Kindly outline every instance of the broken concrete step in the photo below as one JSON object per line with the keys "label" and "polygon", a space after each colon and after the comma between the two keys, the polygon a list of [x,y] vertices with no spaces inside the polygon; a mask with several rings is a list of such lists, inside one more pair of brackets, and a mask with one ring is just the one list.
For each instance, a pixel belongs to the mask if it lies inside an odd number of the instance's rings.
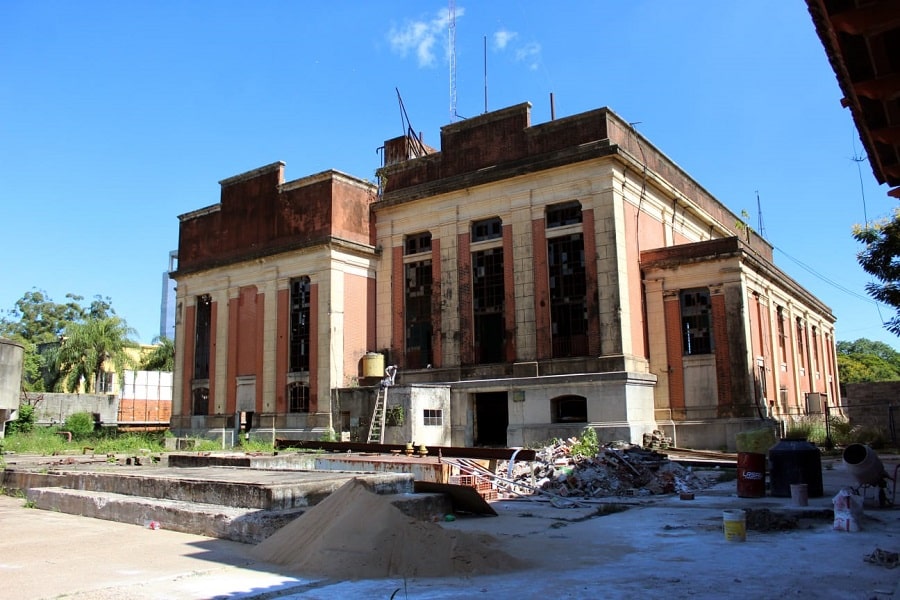
{"label": "broken concrete step", "polygon": [[26,494],[27,500],[37,508],[112,521],[144,526],[153,522],[158,523],[160,528],[182,532],[249,543],[257,543],[303,513],[307,509],[268,510],[239,508],[174,500],[159,499],[113,493],[49,487],[28,489]]}
{"label": "broken concrete step", "polygon": [[[160,528],[198,535],[255,544],[265,539],[308,509],[267,510],[239,508],[174,500],[159,499],[105,492],[48,487],[27,489],[27,500],[40,509],[143,526],[156,522]],[[449,499],[442,494],[394,494],[386,496],[404,513],[417,519],[430,520],[441,518],[451,510]]]}

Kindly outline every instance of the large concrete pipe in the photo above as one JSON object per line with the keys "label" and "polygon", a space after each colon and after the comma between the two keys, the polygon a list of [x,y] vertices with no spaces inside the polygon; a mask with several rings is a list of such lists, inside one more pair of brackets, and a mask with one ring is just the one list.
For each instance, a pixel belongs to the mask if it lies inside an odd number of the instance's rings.
{"label": "large concrete pipe", "polygon": [[882,483],[887,476],[884,466],[877,454],[868,446],[859,443],[855,443],[846,447],[843,453],[843,461],[847,467],[848,471],[857,481],[861,485],[877,485]]}

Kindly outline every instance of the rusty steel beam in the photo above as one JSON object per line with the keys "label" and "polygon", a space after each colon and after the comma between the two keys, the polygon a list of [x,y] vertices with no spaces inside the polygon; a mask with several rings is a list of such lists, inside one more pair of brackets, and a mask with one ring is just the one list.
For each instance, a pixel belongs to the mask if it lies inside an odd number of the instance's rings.
{"label": "rusty steel beam", "polygon": [[[407,447],[402,444],[372,444],[360,442],[334,442],[303,440],[293,440],[275,439],[275,450],[294,448],[340,452],[361,452],[391,454],[391,450],[403,452]],[[513,448],[489,448],[465,447],[428,446],[428,455],[459,458],[509,460],[517,450]],[[519,449],[515,460],[532,461],[537,457],[534,449]]]}

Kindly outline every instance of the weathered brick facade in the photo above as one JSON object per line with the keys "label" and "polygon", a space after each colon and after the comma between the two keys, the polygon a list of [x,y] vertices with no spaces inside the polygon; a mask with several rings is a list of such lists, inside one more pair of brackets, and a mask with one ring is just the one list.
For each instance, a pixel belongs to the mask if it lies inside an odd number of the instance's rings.
{"label": "weathered brick facade", "polygon": [[[199,427],[189,403],[192,386],[210,385],[209,413],[224,423],[236,413],[247,412],[288,437],[317,435],[324,428],[338,426],[334,390],[357,383],[363,354],[375,350],[400,367],[402,383],[450,389],[449,436],[457,446],[485,441],[518,445],[579,433],[590,425],[605,439],[638,440],[651,429],[669,427],[677,440],[700,447],[732,447],[736,431],[757,427],[760,416],[776,419],[797,416],[798,396],[816,391],[838,401],[831,311],[772,265],[772,247],[754,233],[737,227],[738,218],[616,114],[604,108],[534,126],[526,103],[444,126],[439,150],[407,136],[385,142],[386,164],[377,172],[382,189],[333,171],[284,184],[282,162],[224,180],[220,204],[181,216],[178,283],[180,325],[175,423],[185,431]],[[289,282],[302,275],[311,278],[310,371],[291,373],[287,362],[290,307]],[[709,296],[709,346],[698,355],[684,347],[682,290],[704,290]],[[195,351],[196,297],[209,294],[213,309],[209,382],[198,382],[190,371]],[[488,310],[474,298],[476,264],[495,255]],[[286,391],[297,385],[309,386],[309,413],[291,415]],[[789,347],[781,354],[774,316],[777,307],[786,309]],[[490,235],[478,238],[472,230],[479,222],[496,224]],[[479,339],[491,347],[490,360],[479,360]],[[494,329],[477,330],[476,321]]]}

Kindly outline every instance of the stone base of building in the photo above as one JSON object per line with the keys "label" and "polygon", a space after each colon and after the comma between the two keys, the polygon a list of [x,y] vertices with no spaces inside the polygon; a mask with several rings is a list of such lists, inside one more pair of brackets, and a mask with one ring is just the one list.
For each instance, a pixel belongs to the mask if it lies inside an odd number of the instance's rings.
{"label": "stone base of building", "polygon": [[717,450],[729,452],[736,452],[736,437],[738,433],[759,429],[765,427],[775,427],[774,422],[768,419],[752,418],[713,418],[687,421],[675,421],[659,420],[658,429],[672,439],[673,446],[683,448]]}

